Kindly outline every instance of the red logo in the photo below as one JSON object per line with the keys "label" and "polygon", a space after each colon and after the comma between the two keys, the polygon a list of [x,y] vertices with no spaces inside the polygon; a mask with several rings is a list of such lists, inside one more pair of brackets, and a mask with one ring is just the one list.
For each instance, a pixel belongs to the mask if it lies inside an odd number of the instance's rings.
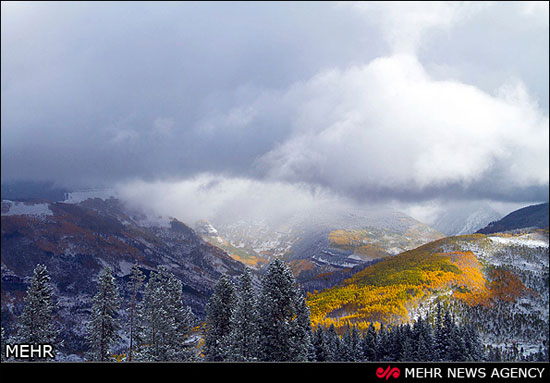
{"label": "red logo", "polygon": [[380,367],[376,370],[376,374],[378,378],[385,378],[387,381],[390,377],[397,378],[400,376],[400,371],[398,367],[390,368],[392,367],[388,365],[388,366],[385,370],[381,367]]}

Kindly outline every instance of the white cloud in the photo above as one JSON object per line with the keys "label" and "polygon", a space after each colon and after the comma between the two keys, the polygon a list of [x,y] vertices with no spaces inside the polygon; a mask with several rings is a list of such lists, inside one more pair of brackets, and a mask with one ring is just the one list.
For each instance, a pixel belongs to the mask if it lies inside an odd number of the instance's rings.
{"label": "white cloud", "polygon": [[454,81],[438,81],[431,78],[413,55],[395,55],[374,60],[368,64],[347,69],[324,71],[306,82],[292,87],[280,99],[291,97],[297,101],[290,110],[282,100],[281,113],[290,114],[293,131],[290,138],[263,156],[257,163],[272,179],[293,181],[302,180],[329,186],[337,190],[350,191],[357,189],[393,188],[421,192],[426,188],[467,187],[495,177],[500,178],[499,187],[506,184],[512,187],[540,186],[548,183],[548,118],[529,97],[520,82],[505,85],[497,95],[490,95],[473,86]]}
{"label": "white cloud", "polygon": [[282,182],[268,182],[236,177],[228,177],[207,173],[203,173],[193,178],[179,181],[168,181],[146,182],[139,180],[120,184],[116,187],[117,195],[132,206],[140,207],[150,214],[176,218],[191,225],[198,220],[202,219],[234,221],[245,218],[278,220],[284,219],[300,211],[305,211],[313,208],[319,204],[340,204],[344,200],[321,188],[314,188],[304,184],[290,184]]}

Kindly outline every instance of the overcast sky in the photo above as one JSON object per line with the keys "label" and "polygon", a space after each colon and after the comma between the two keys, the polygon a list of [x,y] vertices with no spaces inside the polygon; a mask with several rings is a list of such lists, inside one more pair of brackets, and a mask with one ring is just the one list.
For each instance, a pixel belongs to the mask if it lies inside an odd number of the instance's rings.
{"label": "overcast sky", "polygon": [[1,157],[2,183],[19,179],[50,180],[69,187],[114,186],[140,200],[154,195],[189,201],[210,211],[221,202],[253,194],[260,199],[287,196],[280,203],[323,197],[368,203],[390,203],[416,207],[435,202],[487,200],[498,204],[548,201],[549,176],[549,2],[429,3],[203,2],[94,2],[24,3],[2,2],[1,37]]}

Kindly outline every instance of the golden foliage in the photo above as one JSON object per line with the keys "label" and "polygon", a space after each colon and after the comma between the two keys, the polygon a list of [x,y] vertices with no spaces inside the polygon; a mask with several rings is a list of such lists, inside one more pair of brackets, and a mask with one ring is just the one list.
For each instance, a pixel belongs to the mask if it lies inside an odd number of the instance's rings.
{"label": "golden foliage", "polygon": [[340,328],[349,324],[354,324],[360,328],[367,328],[369,323],[398,323],[408,319],[408,307],[414,306],[421,298],[434,291],[453,290],[453,295],[471,305],[484,304],[493,293],[493,289],[482,272],[482,266],[473,252],[439,252],[441,241],[437,241],[386,259],[361,271],[338,286],[313,294],[308,295],[307,300],[311,313],[312,325],[334,326]]}

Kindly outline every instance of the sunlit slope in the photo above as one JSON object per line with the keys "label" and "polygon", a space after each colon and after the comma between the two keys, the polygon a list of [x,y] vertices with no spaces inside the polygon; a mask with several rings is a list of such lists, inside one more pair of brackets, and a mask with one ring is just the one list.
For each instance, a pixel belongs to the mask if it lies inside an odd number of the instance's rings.
{"label": "sunlit slope", "polygon": [[508,310],[519,314],[523,313],[536,319],[541,327],[548,326],[544,319],[548,313],[548,232],[540,230],[519,234],[493,234],[489,236],[478,234],[443,238],[384,260],[361,271],[338,286],[307,296],[313,324],[342,326],[355,323],[361,327],[367,326],[369,322],[396,323],[408,321],[437,301],[442,301],[454,307],[456,312],[466,317],[486,311]]}

